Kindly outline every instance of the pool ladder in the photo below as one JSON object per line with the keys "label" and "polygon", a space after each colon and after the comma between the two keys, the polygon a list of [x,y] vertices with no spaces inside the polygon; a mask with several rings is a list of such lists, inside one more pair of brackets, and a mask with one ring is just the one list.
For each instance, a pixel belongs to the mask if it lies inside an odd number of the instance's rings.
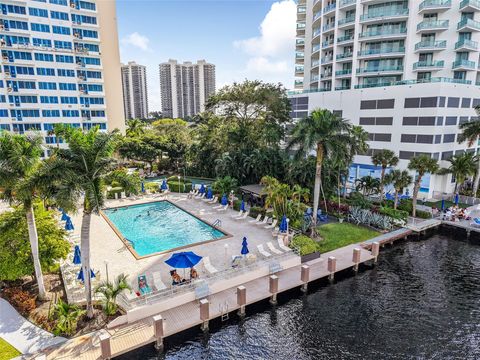
{"label": "pool ladder", "polygon": [[214,223],[213,222],[213,227],[217,228],[222,226],[222,223],[220,219],[216,219]]}
{"label": "pool ladder", "polygon": [[229,320],[229,308],[228,303],[226,300],[225,303],[217,305],[219,306],[219,311],[221,314],[221,322]]}

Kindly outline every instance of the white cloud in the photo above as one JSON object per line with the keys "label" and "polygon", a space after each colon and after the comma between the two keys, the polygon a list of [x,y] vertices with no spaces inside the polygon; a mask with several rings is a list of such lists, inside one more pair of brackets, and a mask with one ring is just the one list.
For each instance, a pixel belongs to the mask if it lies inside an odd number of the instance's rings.
{"label": "white cloud", "polygon": [[147,36],[142,35],[137,32],[134,32],[121,39],[121,44],[124,45],[130,45],[139,48],[144,51],[151,51],[150,47],[149,46],[150,41]]}

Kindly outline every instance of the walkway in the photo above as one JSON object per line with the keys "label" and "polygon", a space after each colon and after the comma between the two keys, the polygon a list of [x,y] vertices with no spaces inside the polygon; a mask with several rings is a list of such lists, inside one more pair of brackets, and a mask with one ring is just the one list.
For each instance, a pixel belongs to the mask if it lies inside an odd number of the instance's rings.
{"label": "walkway", "polygon": [[0,298],[0,336],[23,354],[33,353],[57,344],[65,342],[67,339],[60,337],[56,337],[52,334],[36,326],[24,318],[5,300]]}

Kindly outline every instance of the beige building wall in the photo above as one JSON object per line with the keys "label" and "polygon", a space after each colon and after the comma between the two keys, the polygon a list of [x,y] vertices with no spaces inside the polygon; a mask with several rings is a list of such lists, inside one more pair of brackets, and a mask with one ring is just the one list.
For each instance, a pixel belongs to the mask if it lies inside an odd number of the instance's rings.
{"label": "beige building wall", "polygon": [[108,121],[108,130],[118,129],[124,134],[126,127],[123,101],[120,58],[119,49],[116,10],[116,4],[115,0],[101,0],[96,2],[98,13],[100,26],[101,52],[101,60],[103,65],[104,85],[106,104],[106,113]]}

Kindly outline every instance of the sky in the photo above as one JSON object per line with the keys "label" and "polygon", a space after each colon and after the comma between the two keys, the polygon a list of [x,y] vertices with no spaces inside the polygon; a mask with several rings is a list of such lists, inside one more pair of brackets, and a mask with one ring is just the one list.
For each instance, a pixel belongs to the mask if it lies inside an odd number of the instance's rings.
{"label": "sky", "polygon": [[149,111],[160,111],[160,90],[158,64],[174,58],[180,62],[203,59],[216,65],[216,85],[218,89],[235,81],[240,82],[246,79],[260,79],[267,82],[281,83],[288,88],[293,87],[294,75],[294,63],[296,6],[293,0],[166,0],[117,0],[117,12],[121,60],[124,64],[132,60],[147,67],[147,81],[149,101]]}

